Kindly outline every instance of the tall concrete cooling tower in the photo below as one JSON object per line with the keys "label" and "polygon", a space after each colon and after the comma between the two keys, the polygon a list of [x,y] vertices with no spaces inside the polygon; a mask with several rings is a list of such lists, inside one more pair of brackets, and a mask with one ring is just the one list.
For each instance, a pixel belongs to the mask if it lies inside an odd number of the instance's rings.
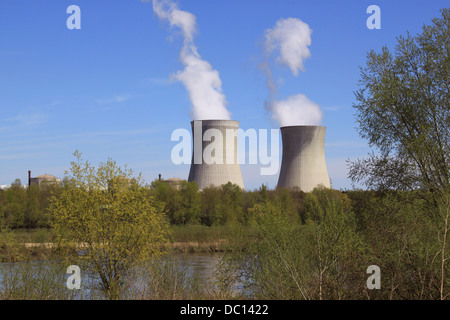
{"label": "tall concrete cooling tower", "polygon": [[281,128],[283,149],[282,156],[282,161],[278,183],[278,187],[293,188],[297,187],[304,192],[312,191],[317,186],[322,185],[327,188],[331,188],[326,164],[324,148],[326,127],[320,126],[287,126]]}
{"label": "tall concrete cooling tower", "polygon": [[[212,186],[219,186],[230,182],[237,185],[244,190],[244,186],[237,153],[237,130],[239,127],[239,121],[227,120],[195,120],[191,122],[193,137],[193,150],[192,159],[188,181],[195,181],[200,190]],[[215,161],[211,162],[211,159],[206,159],[210,154]],[[231,135],[232,131],[236,133]]]}

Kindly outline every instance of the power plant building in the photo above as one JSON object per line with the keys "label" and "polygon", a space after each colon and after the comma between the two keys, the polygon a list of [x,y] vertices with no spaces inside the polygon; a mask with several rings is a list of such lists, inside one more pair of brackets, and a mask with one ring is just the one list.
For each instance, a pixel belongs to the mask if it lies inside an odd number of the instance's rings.
{"label": "power plant building", "polygon": [[212,186],[220,186],[229,182],[235,184],[244,190],[244,186],[240,166],[238,162],[237,145],[237,131],[239,127],[239,121],[227,120],[193,120],[191,124],[193,136],[193,148],[192,159],[188,181],[195,181],[200,190]]}
{"label": "power plant building", "polygon": [[61,179],[49,174],[45,174],[34,178],[31,178],[31,175],[29,175],[29,185],[45,186],[52,185],[57,185],[61,183]]}
{"label": "power plant building", "polygon": [[166,183],[172,187],[177,190],[180,190],[182,185],[182,182],[187,180],[185,180],[177,177],[173,177],[168,179],[162,179],[162,175],[160,173],[158,181],[164,183]]}
{"label": "power plant building", "polygon": [[310,192],[316,187],[321,185],[328,188],[331,187],[327,169],[324,150],[326,127],[320,126],[287,126],[281,127],[282,143],[283,147],[282,156],[282,161],[278,183],[278,187],[291,188],[298,188],[305,192]]}

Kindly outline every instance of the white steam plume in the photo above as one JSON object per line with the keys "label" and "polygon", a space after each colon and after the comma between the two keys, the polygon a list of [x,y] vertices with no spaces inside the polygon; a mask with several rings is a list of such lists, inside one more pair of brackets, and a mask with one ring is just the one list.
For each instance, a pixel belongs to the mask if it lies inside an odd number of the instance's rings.
{"label": "white steam plume", "polygon": [[277,101],[272,101],[272,107],[273,113],[272,115],[273,119],[277,120],[281,127],[284,126],[307,125],[320,125],[322,114],[319,105],[311,101],[303,94],[298,94],[289,97],[285,100]]}
{"label": "white steam plume", "polygon": [[277,90],[277,85],[273,78],[268,58],[276,51],[276,61],[288,67],[294,76],[298,75],[299,71],[305,71],[303,61],[311,56],[309,48],[311,44],[311,37],[312,31],[308,25],[299,19],[295,18],[279,19],[274,27],[265,31],[265,47],[267,55],[267,59],[262,66],[265,71],[267,79],[267,85],[270,92],[270,101],[266,104],[272,113],[272,118],[277,121],[280,127],[298,125],[318,125],[321,123],[322,115],[319,105],[311,101],[304,94],[297,94],[280,101],[275,100],[274,96]]}
{"label": "white steam plume", "polygon": [[281,54],[277,57],[277,61],[289,67],[294,75],[298,76],[298,70],[304,71],[303,61],[312,55],[311,54],[308,47],[311,45],[311,37],[312,31],[306,23],[296,18],[287,18],[278,20],[274,28],[266,30],[265,37],[266,35],[265,47],[270,55],[275,50],[279,50]]}
{"label": "white steam plume", "polygon": [[177,5],[169,0],[153,0],[153,10],[160,20],[167,20],[171,26],[178,27],[182,31],[184,39],[183,47],[180,54],[180,58],[185,67],[185,69],[176,73],[174,77],[183,83],[189,93],[190,100],[192,105],[191,116],[193,120],[219,119],[230,120],[230,113],[226,106],[227,102],[225,96],[222,92],[222,83],[218,71],[214,70],[210,64],[201,58],[193,41],[194,33],[196,29],[196,17],[192,14],[188,12],[180,10]]}

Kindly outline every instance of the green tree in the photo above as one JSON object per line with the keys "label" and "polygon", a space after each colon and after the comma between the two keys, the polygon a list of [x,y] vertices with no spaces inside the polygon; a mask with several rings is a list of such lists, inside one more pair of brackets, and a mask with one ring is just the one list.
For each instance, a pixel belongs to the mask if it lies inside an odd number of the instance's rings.
{"label": "green tree", "polygon": [[184,224],[198,224],[200,221],[200,215],[201,211],[200,204],[200,195],[198,190],[198,186],[195,182],[181,181],[180,186],[179,192],[181,199],[181,205],[179,209],[175,215],[180,218],[180,222]]}
{"label": "green tree", "polygon": [[4,205],[2,209],[4,213],[5,222],[8,227],[13,228],[23,227],[25,219],[26,214],[27,198],[27,193],[25,189],[20,186],[13,184],[11,187],[4,191]]}
{"label": "green tree", "polygon": [[380,54],[372,51],[368,54],[366,67],[361,68],[360,88],[356,93],[357,102],[354,106],[361,137],[368,140],[369,144],[379,150],[378,154],[373,153],[369,158],[358,160],[350,164],[350,177],[354,181],[363,181],[369,187],[380,189],[397,189],[410,190],[421,188],[432,191],[436,190],[449,191],[450,135],[450,109],[449,105],[450,97],[449,89],[450,77],[450,9],[443,9],[441,17],[433,19],[432,24],[424,27],[422,33],[414,36],[399,37],[393,54],[385,46]]}
{"label": "green tree", "polygon": [[239,222],[243,222],[243,215],[242,211],[243,203],[242,189],[238,185],[228,182],[227,184],[222,185],[219,189],[221,193],[218,211],[219,211],[220,220],[220,224],[224,225],[226,224],[230,225],[235,224]]}
{"label": "green tree", "polygon": [[319,299],[334,299],[357,298],[357,294],[361,294],[363,286],[361,279],[363,272],[364,260],[362,256],[363,244],[359,236],[356,232],[356,222],[350,199],[344,194],[336,190],[317,188],[306,195],[305,202],[306,223],[305,228],[305,245],[304,254],[312,272],[312,277],[315,281],[315,288],[314,295]]}
{"label": "green tree", "polygon": [[[368,206],[362,209],[362,214],[366,216],[365,230],[361,233],[364,238],[368,248],[368,256],[372,264],[378,265],[382,271],[382,285],[381,290],[371,290],[367,293],[371,298],[392,299],[440,299],[440,273],[441,269],[440,252],[440,239],[435,235],[440,232],[439,227],[433,220],[431,215],[426,214],[427,203],[422,199],[411,192],[389,191],[382,195],[372,198]],[[448,289],[447,284],[444,290]]]}
{"label": "green tree", "polygon": [[209,187],[203,189],[201,193],[201,215],[200,220],[202,224],[207,226],[218,225],[220,224],[220,219],[218,207],[219,203],[221,199],[221,195],[219,189],[216,187]]}
{"label": "green tree", "polygon": [[367,266],[362,254],[363,244],[355,230],[355,221],[349,198],[338,191],[327,189],[317,189],[307,194],[305,200],[306,224],[293,221],[291,213],[287,210],[281,210],[278,200],[257,203],[249,209],[256,219],[255,231],[243,238],[236,246],[237,250],[233,250],[226,256],[222,265],[229,266],[223,270],[231,274],[228,269],[233,268],[251,297],[262,299],[344,299],[363,297],[363,287],[365,279],[365,270],[363,266]]}
{"label": "green tree", "polygon": [[201,210],[200,205],[200,195],[197,184],[194,182],[182,181],[177,185],[172,185],[165,181],[154,180],[151,185],[151,194],[153,194],[158,201],[164,203],[166,212],[171,224],[198,224],[200,221]]}
{"label": "green tree", "polygon": [[245,289],[250,297],[258,299],[310,299],[310,289],[308,281],[309,273],[307,267],[303,250],[303,231],[297,224],[293,224],[289,216],[282,212],[269,201],[257,203],[249,210],[256,220],[255,232],[239,240],[237,250],[233,250],[227,254],[225,260],[230,267],[238,271],[239,279],[232,279],[242,281]]}
{"label": "green tree", "polygon": [[[74,154],[76,160],[71,163],[70,174],[65,186],[58,194],[52,197],[49,210],[52,216],[52,227],[62,252],[70,254],[65,257],[73,264],[80,264],[81,270],[93,270],[100,278],[102,287],[109,298],[116,299],[120,297],[121,287],[125,280],[127,273],[133,266],[141,265],[153,257],[160,255],[161,251],[169,236],[169,231],[164,212],[161,205],[154,202],[152,198],[148,196],[148,191],[142,184],[140,176],[132,179],[132,170],[118,166],[110,159],[96,168],[87,161],[83,162],[80,154],[77,150]],[[80,255],[76,252],[81,249],[85,250],[84,254]]]}
{"label": "green tree", "polygon": [[274,193],[273,198],[269,201],[274,205],[275,205],[282,214],[290,217],[292,221],[296,221],[299,217],[297,208],[292,196],[295,191],[292,191],[286,188],[278,188]]}
{"label": "green tree", "polygon": [[11,186],[16,187],[22,187],[22,184],[20,179],[16,178],[14,182],[11,183]]}
{"label": "green tree", "polygon": [[361,69],[360,89],[356,93],[357,104],[354,104],[360,135],[379,151],[366,158],[350,163],[349,177],[356,182],[364,182],[368,187],[380,190],[394,189],[398,190],[421,191],[416,194],[431,204],[432,209],[422,211],[432,216],[440,246],[436,256],[440,257],[440,299],[447,298],[446,287],[448,268],[446,263],[450,258],[449,248],[450,244],[450,124],[450,77],[450,9],[441,9],[441,16],[432,20],[432,24],[423,27],[422,33],[413,36],[399,37],[393,54],[385,46],[380,54],[372,51],[368,54],[366,67]]}
{"label": "green tree", "polygon": [[179,217],[177,213],[180,209],[182,200],[180,194],[177,189],[173,187],[168,183],[164,181],[156,180],[151,183],[151,187],[150,194],[158,201],[163,205],[167,216],[171,224],[178,224],[182,223],[179,219]]}

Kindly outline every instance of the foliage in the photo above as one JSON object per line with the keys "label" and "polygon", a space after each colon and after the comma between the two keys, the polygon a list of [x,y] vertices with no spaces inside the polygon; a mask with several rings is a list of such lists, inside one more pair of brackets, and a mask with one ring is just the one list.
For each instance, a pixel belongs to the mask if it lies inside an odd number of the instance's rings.
{"label": "foliage", "polygon": [[346,299],[360,295],[364,286],[361,275],[364,270],[363,266],[368,264],[363,257],[364,246],[356,229],[356,222],[350,199],[339,191],[328,189],[316,188],[305,197],[305,211],[307,219],[304,253],[310,269],[316,282],[313,295],[319,299]]}
{"label": "foliage", "polygon": [[219,187],[213,187],[202,189],[202,203],[206,204],[202,208],[202,222],[207,225],[225,225],[236,224],[237,222],[241,222],[242,212],[242,190],[236,185],[229,182],[226,184]]}
{"label": "foliage", "polygon": [[[385,263],[384,268],[391,272],[389,297],[436,298],[445,299],[448,295],[449,230],[450,176],[450,129],[449,87],[450,63],[450,10],[446,8],[441,11],[441,16],[432,20],[432,25],[424,26],[420,35],[399,37],[393,55],[385,46],[380,54],[372,51],[368,54],[366,67],[361,70],[361,88],[355,93],[358,103],[354,105],[361,136],[379,150],[378,154],[372,153],[369,158],[356,161],[350,164],[349,178],[357,182],[363,181],[368,187],[388,192],[378,199],[371,199],[370,211],[375,214],[369,219],[368,211],[362,207],[363,216],[359,219],[371,233],[371,237],[392,245],[375,251],[377,256]],[[392,195],[390,190],[409,190],[409,194],[397,193]],[[377,220],[376,228],[370,221]]]}
{"label": "foliage", "polygon": [[[254,221],[248,226],[244,220],[239,224],[209,226],[194,224],[172,225],[177,241],[195,241],[212,242],[227,239],[222,248],[227,249],[215,274],[215,288],[208,286],[208,293],[199,288],[208,285],[192,278],[172,263],[155,264],[151,268],[147,262],[127,270],[121,280],[120,298],[160,298],[169,299],[234,297],[236,293],[236,284],[243,283],[245,289],[241,293],[247,298],[284,299],[449,299],[449,267],[445,262],[449,255],[450,241],[445,232],[448,228],[449,203],[441,205],[439,215],[433,214],[436,209],[421,191],[365,191],[359,190],[340,192],[336,190],[319,189],[307,194],[291,192],[289,198],[279,190],[261,190],[242,192],[243,201],[242,209]],[[15,261],[27,258],[22,243],[32,236],[22,231],[5,229],[0,233],[0,255],[3,261]],[[381,270],[381,290],[368,290],[365,284],[368,276],[365,269],[370,265],[378,265]],[[18,296],[23,294],[29,297],[35,294],[19,285],[21,277],[6,279]],[[73,260],[63,261],[65,266],[82,262],[78,258],[92,259],[85,253],[83,257],[67,256]],[[95,279],[102,279],[93,267],[90,271],[84,263],[83,273],[94,272]],[[149,190],[145,189],[141,198],[149,199]],[[48,235],[32,235],[48,242]],[[294,204],[294,211],[281,209],[290,207],[289,203]],[[301,210],[302,215],[292,215],[295,210]],[[23,277],[28,283],[32,283],[32,277]],[[135,287],[136,282],[142,286]]]}
{"label": "foliage", "polygon": [[[102,292],[97,292],[95,286],[89,288],[89,299],[104,298],[139,299],[224,299],[237,297],[267,299],[449,299],[450,287],[448,260],[450,256],[450,220],[449,194],[443,194],[436,208],[434,191],[357,190],[341,192],[336,190],[320,188],[308,193],[285,189],[269,190],[263,186],[255,191],[244,191],[231,184],[198,192],[195,183],[183,183],[178,187],[153,182],[150,188],[146,187],[126,169],[119,168],[110,160],[96,169],[78,156],[78,162],[72,163],[72,175],[66,178],[63,187],[54,189],[50,200],[46,198],[42,201],[49,202],[53,230],[60,244],[58,248],[63,265],[79,264],[84,274],[88,273],[101,284]],[[170,232],[167,223],[169,219],[173,222],[171,228],[177,235],[175,241],[196,242],[221,242],[221,249],[226,249],[215,273],[215,283],[207,283],[193,276],[170,260],[159,259],[162,247]],[[48,289],[53,284],[44,269],[11,269],[10,277],[3,277],[3,297],[50,298],[74,298],[58,289]],[[23,242],[35,241],[49,242],[48,232],[31,233],[21,230],[8,228],[9,220],[2,218],[0,222],[0,258],[4,261],[28,260],[30,254],[25,252]],[[369,290],[366,285],[367,276],[366,270],[369,265],[378,265],[381,270],[381,290]],[[24,189],[12,190],[15,195],[34,195]],[[41,282],[33,280],[39,273],[43,277]],[[42,289],[30,289],[35,285],[43,285]],[[36,188],[36,194],[44,191]]]}
{"label": "foliage", "polygon": [[306,196],[305,203],[305,211],[308,218],[306,224],[302,225],[298,219],[295,223],[288,212],[269,202],[257,204],[252,208],[257,220],[257,234],[252,238],[246,237],[237,245],[244,250],[234,250],[229,254],[227,265],[241,272],[236,279],[244,279],[245,288],[250,296],[260,299],[341,299],[361,296],[363,291],[361,266],[362,244],[355,231],[355,226],[349,199],[340,192],[326,189],[318,189]]}
{"label": "foliage", "polygon": [[187,300],[200,299],[206,296],[205,290],[208,284],[206,279],[201,279],[198,275],[194,273],[187,267],[180,265],[176,259],[169,257],[162,257],[144,266],[139,267],[134,269],[128,283],[127,298],[134,299],[159,300]]}
{"label": "foliage", "polygon": [[181,181],[178,186],[175,187],[164,181],[157,180],[152,182],[151,187],[151,194],[159,201],[164,204],[164,207],[171,224],[189,224],[187,223],[195,224],[199,222],[200,218],[200,196],[197,184],[194,182]]}
{"label": "foliage", "polygon": [[58,263],[38,261],[26,263],[5,263],[0,270],[0,300],[56,300],[79,299],[83,298],[83,292],[75,290],[68,290],[65,286],[66,270],[64,266]]}
{"label": "foliage", "polygon": [[10,188],[0,191],[0,218],[2,218],[4,224],[10,228],[41,228],[49,226],[49,215],[47,210],[49,201],[48,200],[52,192],[56,192],[57,186],[48,186],[44,188],[33,185],[25,189],[20,184],[12,184]]}
{"label": "foliage", "polygon": [[450,69],[450,9],[443,9],[441,17],[433,19],[432,25],[423,27],[422,33],[415,36],[400,36],[393,55],[385,46],[380,54],[372,51],[368,54],[366,67],[361,69],[361,87],[356,93],[357,102],[354,106],[361,136],[379,150],[379,154],[372,153],[368,159],[361,159],[351,163],[349,176],[355,181],[364,181],[367,186],[383,190],[391,189],[412,190],[419,188],[427,190],[440,190],[445,192],[449,191],[450,135],[449,81]]}
{"label": "foliage", "polygon": [[[52,216],[52,227],[57,240],[63,253],[68,254],[67,259],[97,273],[101,279],[102,287],[110,298],[117,298],[120,294],[120,289],[128,270],[132,267],[160,254],[169,235],[168,228],[163,210],[160,204],[153,201],[148,195],[147,189],[142,186],[139,177],[132,179],[132,171],[126,168],[123,169],[110,159],[105,163],[100,163],[97,169],[88,162],[82,162],[81,153],[75,152],[76,161],[72,162],[68,183],[58,194],[51,198],[50,209]],[[78,254],[78,250],[82,250],[82,254]]]}
{"label": "foliage", "polygon": [[442,257],[448,257],[450,253],[448,248],[449,240],[445,235],[444,220],[434,213],[435,207],[423,198],[423,193],[418,191],[414,192],[388,191],[383,192],[365,191],[347,191],[346,193],[352,201],[357,219],[358,231],[366,245],[367,250],[365,254],[368,261],[372,264],[378,265],[382,271],[382,290],[367,291],[367,296],[372,299],[436,299],[445,297],[448,290],[449,269]]}

